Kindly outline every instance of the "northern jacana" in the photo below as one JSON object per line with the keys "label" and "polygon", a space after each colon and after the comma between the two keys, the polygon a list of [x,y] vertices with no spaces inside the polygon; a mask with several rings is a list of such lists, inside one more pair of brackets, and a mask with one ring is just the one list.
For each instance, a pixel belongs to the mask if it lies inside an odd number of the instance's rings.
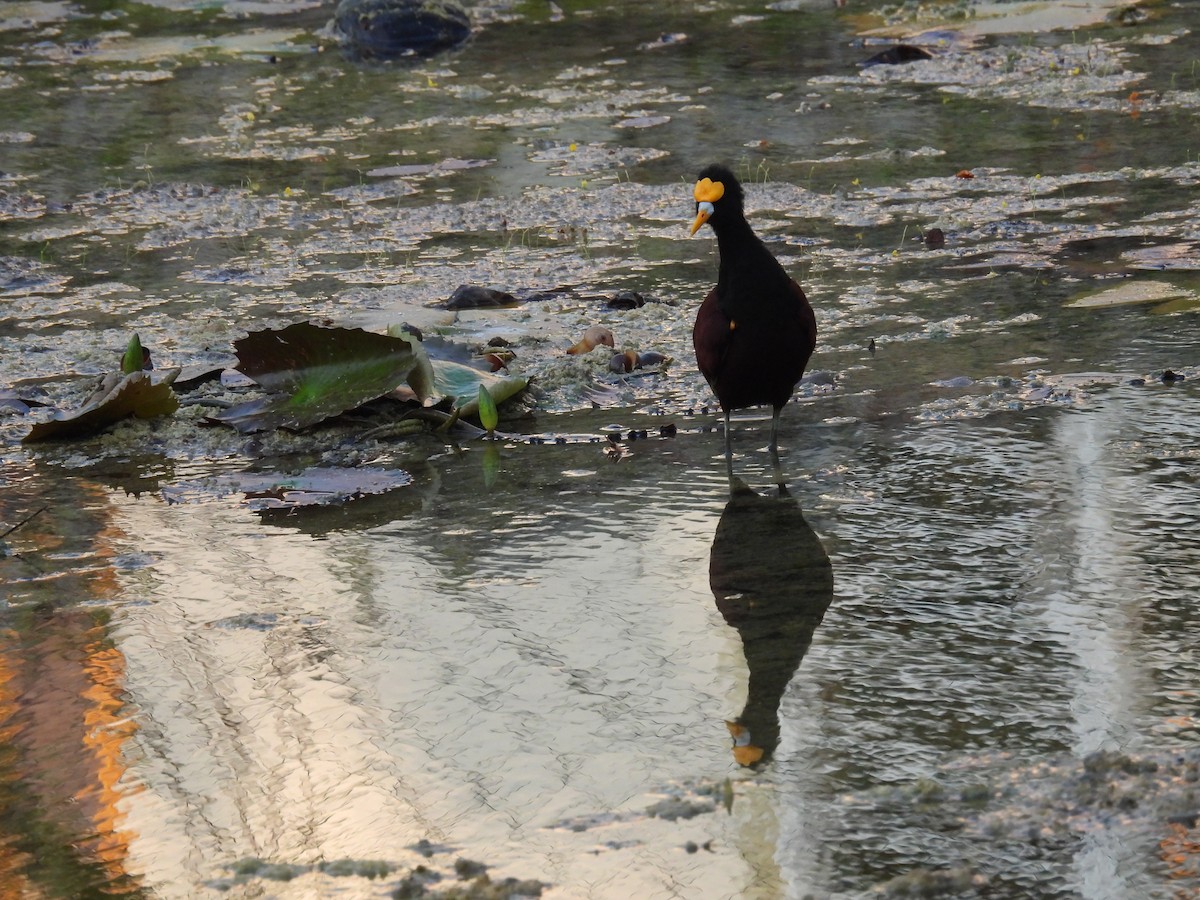
{"label": "northern jacana", "polygon": [[732,484],[731,410],[770,404],[773,411],[769,446],[781,487],[782,477],[778,462],[778,427],[780,414],[800,380],[815,347],[816,325],[813,311],[800,285],[791,278],[755,233],[745,218],[743,189],[729,168],[713,164],[700,172],[694,190],[696,214],[690,233],[694,235],[706,222],[717,236],[719,259],[718,282],[700,306],[692,332],[698,366],[719,401],[725,420],[725,449],[728,473]]}

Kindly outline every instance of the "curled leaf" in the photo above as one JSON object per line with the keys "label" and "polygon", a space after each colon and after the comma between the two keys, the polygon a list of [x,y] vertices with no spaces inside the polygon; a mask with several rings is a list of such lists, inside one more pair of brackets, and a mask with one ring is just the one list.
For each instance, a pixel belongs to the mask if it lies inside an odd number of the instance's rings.
{"label": "curled leaf", "polygon": [[121,369],[122,374],[129,374],[143,370],[146,355],[143,350],[138,333],[134,333],[130,339],[122,358]]}
{"label": "curled leaf", "polygon": [[604,326],[594,325],[586,330],[582,339],[565,352],[572,355],[588,353],[597,346],[616,347],[612,332]]}
{"label": "curled leaf", "polygon": [[478,404],[480,424],[490,435],[495,429],[498,423],[498,411],[495,401],[485,385],[481,383],[478,389]]}
{"label": "curled leaf", "polygon": [[425,405],[437,399],[434,373],[429,357],[424,348],[420,335],[405,326],[387,328],[388,336],[397,338],[406,342],[413,354],[414,364],[407,377],[407,383],[421,403]]}
{"label": "curled leaf", "polygon": [[528,385],[528,379],[517,376],[499,376],[456,362],[434,359],[432,363],[435,375],[435,384],[439,395],[451,398],[458,414],[464,417],[475,416],[479,411],[478,387],[486,385],[491,398],[498,405],[523,391]]}
{"label": "curled leaf", "polygon": [[170,383],[178,373],[177,369],[168,371],[165,378],[154,383],[149,374],[140,370],[119,376],[111,375],[106,381],[103,389],[76,411],[56,411],[54,419],[36,424],[22,440],[26,443],[63,438],[85,437],[99,433],[109,426],[129,417],[152,418],[172,413],[179,405]]}

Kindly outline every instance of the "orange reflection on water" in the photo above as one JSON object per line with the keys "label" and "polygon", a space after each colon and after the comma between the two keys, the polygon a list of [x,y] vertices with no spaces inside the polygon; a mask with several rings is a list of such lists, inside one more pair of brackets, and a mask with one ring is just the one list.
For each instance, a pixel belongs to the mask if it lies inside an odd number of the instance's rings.
{"label": "orange reflection on water", "polygon": [[125,742],[137,729],[122,700],[126,661],[108,639],[104,617],[72,610],[34,615],[0,637],[0,781],[9,801],[0,836],[0,898],[41,896],[40,886],[103,886],[104,892],[117,896],[138,886],[126,871],[130,842],[137,836],[123,827],[122,800],[131,793],[121,783],[126,771],[123,756]]}
{"label": "orange reflection on water", "polygon": [[124,876],[130,841],[137,836],[121,828],[123,815],[119,808],[121,799],[137,791],[120,786],[126,770],[122,756],[125,742],[136,733],[136,721],[126,713],[121,696],[124,686],[125,667],[123,654],[105,641],[99,640],[89,645],[84,672],[93,683],[83,693],[90,704],[83,713],[84,732],[83,742],[89,758],[95,763],[95,782],[76,797],[91,813],[95,829],[95,854],[115,879]]}

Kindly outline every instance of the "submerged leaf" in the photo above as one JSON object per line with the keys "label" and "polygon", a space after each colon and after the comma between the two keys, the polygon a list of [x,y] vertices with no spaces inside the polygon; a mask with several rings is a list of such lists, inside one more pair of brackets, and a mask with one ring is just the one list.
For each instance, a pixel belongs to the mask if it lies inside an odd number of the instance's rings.
{"label": "submerged leaf", "polygon": [[291,510],[303,507],[340,505],[365,496],[382,494],[411,483],[412,477],[404,470],[376,468],[310,467],[294,475],[245,472],[221,476],[202,483],[176,485],[163,489],[163,497],[170,503],[183,503],[224,497],[234,493],[245,494],[244,505],[255,510]]}
{"label": "submerged leaf", "polygon": [[417,361],[409,341],[359,329],[323,328],[299,322],[283,329],[255,332],[234,344],[240,362],[236,368],[272,393],[269,397],[242,404],[211,418],[245,433],[278,427],[301,430],[387,394],[405,381]]}
{"label": "submerged leaf", "polygon": [[1116,286],[1082,296],[1066,304],[1066,308],[1100,308],[1158,302],[1176,298],[1186,298],[1194,296],[1191,291],[1164,282],[1154,281],[1129,281]]}
{"label": "submerged leaf", "polygon": [[61,438],[85,437],[95,434],[128,417],[152,418],[172,413],[179,405],[170,383],[179,370],[168,371],[166,378],[154,383],[149,374],[141,370],[120,376],[109,376],[103,389],[80,408],[72,411],[56,411],[54,419],[34,425],[22,441],[28,443]]}
{"label": "submerged leaf", "polygon": [[1168,315],[1185,312],[1191,312],[1200,309],[1200,297],[1193,295],[1173,299],[1152,308],[1150,312],[1156,315]]}

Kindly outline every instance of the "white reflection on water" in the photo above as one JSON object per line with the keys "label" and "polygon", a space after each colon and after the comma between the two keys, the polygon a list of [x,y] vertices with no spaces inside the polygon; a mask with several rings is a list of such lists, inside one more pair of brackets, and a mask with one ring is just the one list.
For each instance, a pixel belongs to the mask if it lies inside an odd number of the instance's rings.
{"label": "white reflection on water", "polygon": [[1081,756],[1102,749],[1128,749],[1138,742],[1137,720],[1147,690],[1129,641],[1137,632],[1136,606],[1142,600],[1134,535],[1130,534],[1122,512],[1132,510],[1130,488],[1111,452],[1126,413],[1120,402],[1106,403],[1088,415],[1063,416],[1055,420],[1052,450],[1058,457],[1050,463],[1061,499],[1054,503],[1047,535],[1054,572],[1042,612],[1049,633],[1075,656],[1080,672],[1071,682],[1075,693],[1070,705],[1074,752]]}
{"label": "white reflection on water", "polygon": [[[756,811],[669,821],[642,814],[663,788],[690,780],[736,777],[722,720],[742,705],[745,663],[736,636],[715,611],[707,582],[707,554],[717,506],[690,484],[665,485],[664,507],[649,508],[634,526],[605,520],[603,497],[572,499],[598,504],[598,515],[573,521],[548,509],[543,525],[530,516],[501,536],[471,529],[463,537],[427,534],[428,521],[330,535],[322,540],[263,526],[245,513],[215,504],[174,507],[146,501],[119,504],[119,528],[162,561],[129,586],[129,595],[148,602],[122,608],[115,638],[129,660],[127,690],[142,723],[129,776],[142,789],[128,798],[129,825],[138,833],[131,857],[165,896],[182,896],[243,856],[305,864],[343,857],[422,861],[405,848],[424,837],[495,865],[493,876],[533,877],[597,896],[657,896],[670,886],[691,896],[737,896],[765,877],[728,844],[743,829],[753,830],[758,855],[771,852]],[[581,829],[550,826],[591,816],[612,816],[611,825]],[[684,851],[715,839],[715,850]]]}

